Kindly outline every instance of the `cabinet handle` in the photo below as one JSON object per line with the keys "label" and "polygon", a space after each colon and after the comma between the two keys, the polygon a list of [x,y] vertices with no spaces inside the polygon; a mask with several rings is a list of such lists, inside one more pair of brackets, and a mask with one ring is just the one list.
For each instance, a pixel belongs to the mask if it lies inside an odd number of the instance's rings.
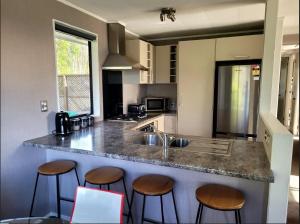
{"label": "cabinet handle", "polygon": [[237,55],[233,57],[240,59],[246,58],[249,58],[251,56],[241,55]]}

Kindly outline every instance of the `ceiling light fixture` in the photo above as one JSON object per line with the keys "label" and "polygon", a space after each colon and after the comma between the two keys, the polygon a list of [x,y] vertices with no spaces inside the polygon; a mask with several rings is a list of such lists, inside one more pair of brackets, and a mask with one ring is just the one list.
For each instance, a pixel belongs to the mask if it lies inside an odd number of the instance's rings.
{"label": "ceiling light fixture", "polygon": [[176,10],[173,8],[162,8],[161,11],[160,15],[160,19],[162,22],[165,21],[165,16],[173,22],[176,20],[175,16]]}

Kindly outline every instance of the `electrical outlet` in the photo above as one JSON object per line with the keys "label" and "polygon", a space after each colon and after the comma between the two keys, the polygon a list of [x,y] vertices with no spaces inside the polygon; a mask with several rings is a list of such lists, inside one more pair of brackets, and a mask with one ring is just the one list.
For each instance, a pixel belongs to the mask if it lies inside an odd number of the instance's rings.
{"label": "electrical outlet", "polygon": [[264,140],[267,145],[270,144],[271,140],[271,136],[269,132],[267,131],[269,130],[265,130],[264,139]]}
{"label": "electrical outlet", "polygon": [[40,103],[41,112],[47,112],[48,111],[48,107],[47,100],[41,100]]}

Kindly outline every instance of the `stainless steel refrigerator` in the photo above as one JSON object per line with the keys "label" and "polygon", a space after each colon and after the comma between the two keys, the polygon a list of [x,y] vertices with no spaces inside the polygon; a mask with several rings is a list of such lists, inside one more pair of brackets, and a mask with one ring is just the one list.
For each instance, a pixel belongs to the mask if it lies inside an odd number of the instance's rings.
{"label": "stainless steel refrigerator", "polygon": [[227,137],[231,138],[238,137],[256,137],[256,131],[258,112],[259,90],[260,82],[261,60],[251,60],[247,61],[221,62],[216,62],[215,88],[214,105],[214,118],[213,137]]}

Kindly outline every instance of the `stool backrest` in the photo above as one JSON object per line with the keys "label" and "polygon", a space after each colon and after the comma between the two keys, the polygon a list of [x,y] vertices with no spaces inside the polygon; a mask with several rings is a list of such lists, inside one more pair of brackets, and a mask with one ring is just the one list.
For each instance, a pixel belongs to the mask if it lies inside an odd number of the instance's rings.
{"label": "stool backrest", "polygon": [[70,223],[123,223],[124,194],[101,190],[83,187],[78,186],[75,197],[73,211]]}

